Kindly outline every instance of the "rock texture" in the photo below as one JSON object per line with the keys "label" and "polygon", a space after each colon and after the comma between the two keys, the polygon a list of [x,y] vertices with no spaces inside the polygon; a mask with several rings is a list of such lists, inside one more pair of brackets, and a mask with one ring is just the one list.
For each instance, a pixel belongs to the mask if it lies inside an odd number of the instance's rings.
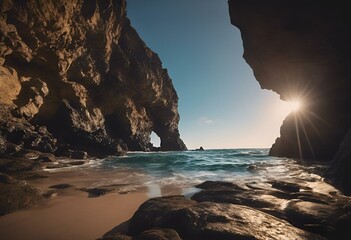
{"label": "rock texture", "polygon": [[177,109],[178,97],[166,69],[162,69],[162,64],[158,56],[148,48],[131,26],[126,14],[126,0],[57,0],[41,1],[3,0],[0,4],[0,110],[1,114],[0,125],[0,152],[7,155],[25,148],[66,156],[72,149],[86,151],[91,155],[104,156],[111,154],[121,154],[128,150],[151,150],[150,135],[152,130],[161,138],[161,150],[185,150],[186,147],[180,138],[178,129],[179,115]]}
{"label": "rock texture", "polygon": [[[208,181],[195,186],[203,190],[196,193],[189,200],[183,196],[168,196],[150,199],[143,203],[129,221],[129,230],[125,231],[120,225],[104,235],[103,239],[147,239],[152,234],[157,239],[178,239],[178,234],[183,240],[210,239],[251,239],[305,239],[311,240],[324,239],[343,240],[349,239],[351,222],[351,211],[350,198],[345,196],[326,183],[322,182],[317,182],[312,179],[287,178],[283,180],[256,182],[243,182],[237,183]],[[170,238],[161,238],[168,232]],[[137,238],[142,236],[146,238]]]}
{"label": "rock texture", "polygon": [[[258,0],[247,1],[243,0],[229,0],[231,22],[241,30],[244,48],[244,58],[252,68],[255,76],[262,88],[272,90],[278,93],[283,100],[300,99],[303,103],[303,110],[290,114],[285,120],[281,128],[281,135],[272,146],[270,154],[274,156],[282,156],[306,159],[331,160],[335,155],[351,124],[351,86],[350,82],[351,74],[349,69],[351,48],[350,44],[351,38],[351,17],[347,10],[346,3],[331,4],[325,1],[313,1],[293,0],[289,1],[269,0],[262,1]],[[342,170],[336,170],[340,175],[335,177],[337,183],[346,178]],[[340,184],[351,190],[350,182]],[[349,167],[347,172],[351,172],[350,163],[343,165]],[[340,158],[344,154],[340,153],[336,158]],[[350,162],[350,157],[342,160]],[[338,163],[335,167],[342,166]]]}
{"label": "rock texture", "polygon": [[37,203],[44,198],[41,191],[38,189],[27,185],[25,181],[19,181],[15,179],[10,176],[0,173],[0,216],[4,215],[9,213],[26,207]]}
{"label": "rock texture", "polygon": [[326,173],[326,177],[334,184],[342,189],[345,194],[350,195],[351,195],[351,173],[350,175],[351,167],[351,129],[350,129],[342,142],[338,151],[334,158],[334,159]]}

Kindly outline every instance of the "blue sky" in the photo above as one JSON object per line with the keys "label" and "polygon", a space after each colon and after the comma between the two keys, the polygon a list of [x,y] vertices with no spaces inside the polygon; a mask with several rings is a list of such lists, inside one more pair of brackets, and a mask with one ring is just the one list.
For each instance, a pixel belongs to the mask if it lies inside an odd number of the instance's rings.
{"label": "blue sky", "polygon": [[[179,111],[181,119],[179,125],[181,137],[190,150],[202,146],[206,149],[214,148],[269,147],[279,135],[279,129],[285,116],[289,113],[286,103],[280,100],[278,95],[269,90],[262,90],[254,77],[251,69],[242,58],[243,51],[241,38],[239,30],[230,23],[227,0],[127,0],[127,13],[132,25],[150,48],[160,56],[164,68],[167,68],[179,97]],[[153,137],[153,141],[157,143],[157,138]]]}

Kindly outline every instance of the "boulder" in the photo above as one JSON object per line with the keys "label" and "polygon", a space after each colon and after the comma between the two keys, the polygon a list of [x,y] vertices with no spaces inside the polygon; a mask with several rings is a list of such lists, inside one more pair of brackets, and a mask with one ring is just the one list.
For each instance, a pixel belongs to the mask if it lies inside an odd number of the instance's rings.
{"label": "boulder", "polygon": [[272,187],[283,191],[290,192],[299,192],[300,190],[300,185],[299,185],[295,183],[288,182],[282,181],[276,181],[272,182]]}
{"label": "boulder", "polygon": [[181,240],[180,236],[178,234],[175,230],[171,229],[154,228],[143,232],[140,234],[132,238],[132,240]]}
{"label": "boulder", "polygon": [[350,175],[351,169],[351,127],[347,133],[342,142],[330,166],[326,172],[325,171],[325,176],[329,182],[337,186],[347,195],[351,195],[351,173]]}
{"label": "boulder", "polygon": [[245,206],[232,204],[220,203],[222,204],[214,203],[204,202],[196,205],[185,210],[183,224],[184,228],[182,232],[184,233],[185,239],[221,239],[225,240],[238,239],[305,239],[323,239],[323,238],[304,231],[294,227],[287,222],[260,211]]}
{"label": "boulder", "polygon": [[78,159],[87,159],[88,156],[87,152],[83,151],[72,151],[71,154],[71,158]]}
{"label": "boulder", "polygon": [[43,197],[41,191],[38,189],[28,185],[23,181],[18,181],[13,178],[3,174],[0,174],[0,216],[10,213],[15,211],[35,204],[44,198]]}
{"label": "boulder", "polygon": [[318,203],[299,200],[292,200],[286,205],[285,211],[288,221],[294,225],[300,228],[307,230],[311,232],[315,232],[326,236],[330,235],[334,230],[334,224],[335,220],[334,218],[337,214],[338,209],[331,205]]}
{"label": "boulder", "polygon": [[142,204],[131,219],[129,227],[129,232],[133,237],[149,229],[156,228],[173,228],[183,240],[212,239],[278,239],[324,239],[321,237],[296,228],[287,222],[265,213],[246,206],[233,204],[204,202],[198,203],[194,201],[186,199],[180,196],[171,196],[167,197],[155,198],[149,200]]}
{"label": "boulder", "polygon": [[129,230],[129,234],[135,235],[147,230],[157,227],[158,228],[171,228],[176,230],[180,227],[181,221],[180,217],[182,213],[182,210],[195,204],[196,202],[191,200],[185,199],[184,196],[169,196],[167,197],[153,198],[143,203],[139,208],[134,214],[130,221]]}
{"label": "boulder", "polygon": [[72,185],[64,183],[62,184],[56,184],[49,187],[49,188],[60,189],[64,189],[72,187]]}

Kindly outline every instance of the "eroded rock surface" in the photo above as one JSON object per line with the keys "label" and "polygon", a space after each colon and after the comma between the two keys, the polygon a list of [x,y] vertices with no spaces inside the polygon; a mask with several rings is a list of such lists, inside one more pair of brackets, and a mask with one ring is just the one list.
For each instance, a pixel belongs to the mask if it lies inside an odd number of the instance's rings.
{"label": "eroded rock surface", "polygon": [[[150,135],[152,130],[161,138],[161,150],[185,150],[186,147],[180,138],[178,129],[179,115],[177,109],[178,97],[166,69],[162,69],[162,64],[158,56],[148,48],[131,26],[126,14],[126,0],[79,0],[39,1],[5,0],[0,2],[0,72],[1,76],[0,87],[0,154],[9,155],[24,148],[62,155],[73,150],[85,151],[94,156],[103,156],[123,153],[127,150],[151,150]],[[79,159],[87,156],[79,155]]]}
{"label": "eroded rock surface", "polygon": [[[287,221],[294,226],[307,231],[315,233],[330,239],[347,239],[349,230],[338,226],[343,226],[343,224],[350,223],[347,216],[350,210],[351,199],[329,189],[328,184],[322,183],[313,189],[314,182],[295,180],[291,179],[290,181],[285,181],[277,180],[272,182],[258,183],[245,183],[241,186],[236,184],[223,182],[206,182],[196,187],[205,189],[193,195],[192,199],[199,202],[205,202],[228,203],[244,205],[266,213]],[[338,225],[338,218],[343,223]],[[291,186],[288,188],[280,186]]]}
{"label": "eroded rock surface", "polygon": [[0,173],[0,216],[29,206],[37,203],[44,198],[40,190],[31,186],[27,185],[25,181],[19,181],[10,176]]}
{"label": "eroded rock surface", "polygon": [[284,220],[275,217],[271,215],[247,206],[235,204],[210,202],[208,201],[198,203],[194,201],[186,199],[180,196],[172,196],[168,197],[156,198],[147,201],[139,208],[130,221],[129,233],[133,235],[137,235],[149,229],[157,227],[175,229],[182,239],[249,239],[323,239],[322,237],[306,232],[293,226]]}
{"label": "eroded rock surface", "polygon": [[[152,198],[143,203],[128,222],[123,223],[104,235],[103,239],[150,239],[163,239],[164,234],[170,234],[170,239],[178,239],[177,236],[184,240],[209,239],[302,239],[314,240],[319,239],[344,240],[349,239],[351,222],[351,199],[345,196],[327,183],[310,179],[287,178],[282,180],[268,180],[261,182],[249,181],[235,182],[207,181],[196,186],[202,190],[196,193],[189,199],[181,195]],[[168,232],[171,228],[174,232]]]}

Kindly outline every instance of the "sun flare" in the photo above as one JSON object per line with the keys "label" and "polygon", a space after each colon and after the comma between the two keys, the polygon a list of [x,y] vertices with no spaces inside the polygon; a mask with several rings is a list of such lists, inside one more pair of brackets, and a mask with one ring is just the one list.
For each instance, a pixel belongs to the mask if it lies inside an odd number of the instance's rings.
{"label": "sun flare", "polygon": [[300,100],[296,99],[294,100],[288,101],[287,104],[288,107],[290,112],[299,112],[297,111],[301,110],[302,106],[302,102]]}

